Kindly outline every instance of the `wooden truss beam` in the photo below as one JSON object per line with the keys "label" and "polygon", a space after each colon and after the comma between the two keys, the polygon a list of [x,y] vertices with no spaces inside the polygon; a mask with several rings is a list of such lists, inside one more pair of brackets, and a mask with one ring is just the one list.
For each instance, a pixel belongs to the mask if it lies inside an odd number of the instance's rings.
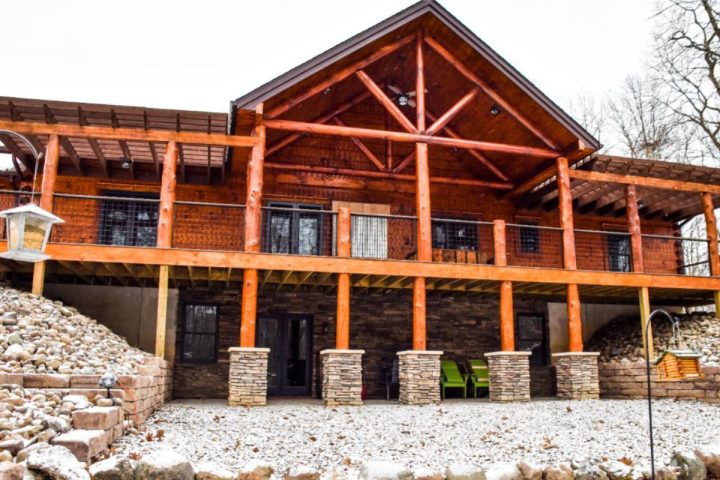
{"label": "wooden truss beam", "polygon": [[466,107],[479,93],[480,89],[475,88],[459,100],[439,118],[435,120],[433,124],[424,132],[428,135],[434,135],[442,129]]}
{"label": "wooden truss beam", "polygon": [[[79,174],[83,175],[83,170],[80,158],[77,152],[68,139],[64,137],[60,137],[59,141],[61,146],[74,165]],[[56,124],[58,123],[52,111],[48,105],[44,103],[43,107],[46,121],[49,124]]]}
{"label": "wooden truss beam", "polygon": [[[379,171],[385,171],[385,166],[369,148],[359,139],[355,137],[350,137],[350,139],[353,143],[364,155],[370,162],[374,164]],[[334,117],[333,120],[337,125],[342,126],[348,126],[338,117]]]}
{"label": "wooden truss beam", "polygon": [[415,126],[399,108],[385,93],[382,88],[369,77],[364,71],[361,70],[355,73],[357,76],[370,92],[390,114],[407,132],[414,133],[418,133],[418,130]]}
{"label": "wooden truss beam", "polygon": [[136,128],[118,128],[55,123],[25,122],[0,120],[0,129],[7,129],[21,134],[32,135],[45,135],[56,134],[60,136],[70,137],[153,142],[162,142],[173,141],[185,144],[208,145],[239,147],[253,147],[258,140],[250,136],[228,135],[215,133],[211,134],[200,132],[178,132],[167,130],[147,130]]}
{"label": "wooden truss beam", "polygon": [[[101,169],[106,177],[110,177],[107,161],[103,152],[97,140],[97,139],[92,138],[87,139],[87,140],[100,164]],[[82,126],[88,126],[90,122],[88,122],[85,114],[81,106],[78,106],[78,114],[79,124]]]}

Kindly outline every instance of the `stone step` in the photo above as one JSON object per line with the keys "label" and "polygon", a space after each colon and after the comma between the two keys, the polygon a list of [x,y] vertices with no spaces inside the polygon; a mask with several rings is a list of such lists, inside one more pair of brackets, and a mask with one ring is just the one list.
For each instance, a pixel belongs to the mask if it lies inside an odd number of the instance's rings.
{"label": "stone step", "polygon": [[103,452],[107,446],[107,436],[105,430],[88,430],[76,429],[60,435],[54,438],[51,442],[53,445],[57,445],[65,447],[71,451],[80,462],[88,462],[94,457]]}
{"label": "stone step", "polygon": [[107,430],[122,422],[123,414],[121,407],[91,407],[86,409],[74,411],[72,415],[72,419],[73,427],[77,429],[90,430]]}

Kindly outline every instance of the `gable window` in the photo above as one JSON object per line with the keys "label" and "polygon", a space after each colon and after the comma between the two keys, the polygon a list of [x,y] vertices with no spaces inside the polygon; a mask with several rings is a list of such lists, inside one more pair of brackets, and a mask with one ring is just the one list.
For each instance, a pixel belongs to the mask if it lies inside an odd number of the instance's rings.
{"label": "gable window", "polygon": [[157,194],[130,192],[104,192],[105,199],[101,202],[101,219],[100,244],[107,245],[152,247],[156,246],[159,203]]}
{"label": "gable window", "polygon": [[432,220],[432,240],[433,248],[440,249],[455,250],[478,251],[478,232],[476,224],[468,222],[446,220],[442,221],[438,220]]}
{"label": "gable window", "polygon": [[217,355],[218,325],[218,306],[203,304],[186,304],[184,308],[181,338],[181,358],[183,362],[192,363],[212,363],[216,361]]}
{"label": "gable window", "polygon": [[628,235],[619,233],[615,234],[607,234],[607,252],[608,256],[609,270],[615,272],[631,272],[631,250],[630,239]]}
{"label": "gable window", "polygon": [[272,253],[310,255],[320,255],[322,251],[321,233],[322,229],[322,221],[321,206],[287,203],[272,203],[266,213],[266,231],[265,252]]}

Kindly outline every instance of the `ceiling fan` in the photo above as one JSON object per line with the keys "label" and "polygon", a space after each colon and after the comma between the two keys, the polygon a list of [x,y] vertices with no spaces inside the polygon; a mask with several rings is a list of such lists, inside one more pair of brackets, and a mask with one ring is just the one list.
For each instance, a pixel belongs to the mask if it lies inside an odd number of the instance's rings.
{"label": "ceiling fan", "polygon": [[412,108],[416,108],[416,103],[413,99],[416,95],[416,91],[412,91],[406,92],[401,89],[397,86],[388,84],[387,87],[389,90],[395,94],[395,101],[401,106],[408,106]]}

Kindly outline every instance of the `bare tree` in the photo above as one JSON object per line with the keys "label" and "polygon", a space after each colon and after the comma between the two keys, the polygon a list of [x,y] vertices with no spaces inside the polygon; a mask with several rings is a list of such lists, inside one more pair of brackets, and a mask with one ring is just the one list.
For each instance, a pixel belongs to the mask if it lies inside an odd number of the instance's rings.
{"label": "bare tree", "polygon": [[568,110],[573,117],[578,122],[603,145],[598,152],[602,154],[612,150],[612,142],[608,135],[608,113],[607,102],[603,97],[600,101],[588,92],[581,92],[567,102]]}
{"label": "bare tree", "polygon": [[699,138],[716,163],[720,161],[720,8],[718,0],[660,0],[655,40],[656,46],[656,56],[653,70],[656,78],[669,93],[664,100],[682,122],[691,124],[703,133]]}

